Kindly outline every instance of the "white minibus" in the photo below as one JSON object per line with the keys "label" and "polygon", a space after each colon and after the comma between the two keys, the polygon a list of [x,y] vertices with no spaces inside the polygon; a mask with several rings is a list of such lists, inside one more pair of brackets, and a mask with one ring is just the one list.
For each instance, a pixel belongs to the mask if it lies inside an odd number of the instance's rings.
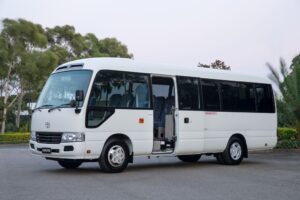
{"label": "white minibus", "polygon": [[276,144],[277,117],[273,90],[269,80],[254,76],[238,74],[229,71],[209,69],[195,67],[191,68],[185,66],[179,67],[140,63],[131,59],[113,58],[89,58],[69,62],[58,66],[49,77],[40,95],[32,115],[31,136],[29,147],[32,153],[57,162],[64,168],[77,168],[84,162],[99,162],[101,169],[106,172],[121,172],[133,161],[135,156],[168,155],[176,156],[184,162],[197,162],[202,155],[214,155],[220,164],[235,165],[240,164],[243,159],[248,157],[248,151],[272,149]]}

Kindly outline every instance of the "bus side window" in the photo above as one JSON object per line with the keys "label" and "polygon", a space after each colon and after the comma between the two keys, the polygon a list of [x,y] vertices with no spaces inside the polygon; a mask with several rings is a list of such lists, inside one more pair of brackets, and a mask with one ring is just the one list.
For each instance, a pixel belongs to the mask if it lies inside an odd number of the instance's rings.
{"label": "bus side window", "polygon": [[257,110],[258,112],[269,113],[273,113],[275,110],[274,106],[272,89],[270,85],[264,84],[255,84],[256,98],[257,106]]}
{"label": "bus side window", "polygon": [[207,80],[201,79],[202,90],[203,100],[204,110],[209,111],[220,111],[220,102],[219,93],[218,84],[216,81],[212,80]]}
{"label": "bus side window", "polygon": [[221,83],[222,109],[224,111],[239,111],[239,85],[237,82],[233,82],[225,81],[223,82],[221,82]]}
{"label": "bus side window", "polygon": [[149,76],[142,74],[132,73],[128,73],[126,76],[127,86],[126,93],[131,95],[132,101],[132,102],[128,108],[150,108],[150,101],[149,82]]}
{"label": "bus side window", "polygon": [[89,99],[87,119],[87,127],[97,127],[113,114],[114,110],[120,108],[124,109],[137,108],[150,108],[149,76],[144,74],[132,73],[128,72],[112,71],[108,71],[100,71],[96,76]]}
{"label": "bus side window", "polygon": [[198,79],[189,77],[177,77],[178,93],[179,105],[179,109],[186,110],[199,110],[200,108],[200,97],[198,87]]}
{"label": "bus side window", "polygon": [[239,106],[239,111],[246,112],[255,112],[255,97],[254,93],[253,84],[251,83],[241,83],[240,81],[239,86],[239,103],[238,108]]}

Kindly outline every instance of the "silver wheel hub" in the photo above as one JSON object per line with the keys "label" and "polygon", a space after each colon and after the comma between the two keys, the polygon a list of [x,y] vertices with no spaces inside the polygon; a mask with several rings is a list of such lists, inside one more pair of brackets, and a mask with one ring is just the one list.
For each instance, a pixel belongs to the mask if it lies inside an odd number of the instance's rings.
{"label": "silver wheel hub", "polygon": [[242,150],[241,145],[237,142],[235,142],[231,144],[230,149],[230,155],[233,160],[239,160],[242,154]]}
{"label": "silver wheel hub", "polygon": [[111,166],[112,165],[114,167],[118,167],[122,165],[124,163],[125,159],[125,153],[124,149],[120,146],[119,145],[115,145],[111,147],[108,152],[108,160]]}

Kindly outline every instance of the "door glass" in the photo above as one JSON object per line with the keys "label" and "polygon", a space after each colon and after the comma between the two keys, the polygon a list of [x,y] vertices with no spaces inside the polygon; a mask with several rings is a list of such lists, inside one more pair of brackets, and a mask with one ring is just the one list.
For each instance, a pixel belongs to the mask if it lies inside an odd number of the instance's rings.
{"label": "door glass", "polygon": [[96,123],[100,124],[113,114],[113,109],[133,109],[131,108],[147,109],[151,106],[150,102],[149,77],[148,75],[135,73],[114,71],[100,71],[96,76],[92,89],[90,96],[88,105],[87,122],[87,127],[93,127]]}

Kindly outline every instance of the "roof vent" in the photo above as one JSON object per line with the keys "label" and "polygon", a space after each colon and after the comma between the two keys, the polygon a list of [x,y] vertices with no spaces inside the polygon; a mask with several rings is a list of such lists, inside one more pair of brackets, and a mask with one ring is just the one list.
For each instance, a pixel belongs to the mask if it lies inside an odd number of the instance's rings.
{"label": "roof vent", "polygon": [[56,71],[60,70],[65,69],[68,67],[66,66],[60,66],[62,67],[58,67],[56,70]]}
{"label": "roof vent", "polygon": [[70,68],[76,68],[74,67],[79,68],[83,68],[83,64],[73,64],[75,65],[71,65]]}

